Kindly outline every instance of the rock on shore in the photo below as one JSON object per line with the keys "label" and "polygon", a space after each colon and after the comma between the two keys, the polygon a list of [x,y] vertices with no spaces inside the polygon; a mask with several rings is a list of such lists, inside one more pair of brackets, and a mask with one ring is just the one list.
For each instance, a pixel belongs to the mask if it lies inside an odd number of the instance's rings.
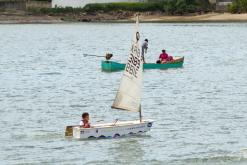
{"label": "rock on shore", "polygon": [[[121,11],[112,12],[106,13],[102,12],[92,13],[82,13],[76,14],[72,13],[66,14],[61,14],[38,15],[22,12],[18,12],[10,13],[8,12],[0,13],[0,23],[4,24],[5,23],[53,23],[76,22],[132,22],[134,19],[135,12]],[[247,14],[241,14],[219,13],[214,13],[200,14],[200,13],[183,16],[168,16],[163,13],[159,12],[146,12],[144,13],[140,13],[140,20],[143,22],[247,22]]]}

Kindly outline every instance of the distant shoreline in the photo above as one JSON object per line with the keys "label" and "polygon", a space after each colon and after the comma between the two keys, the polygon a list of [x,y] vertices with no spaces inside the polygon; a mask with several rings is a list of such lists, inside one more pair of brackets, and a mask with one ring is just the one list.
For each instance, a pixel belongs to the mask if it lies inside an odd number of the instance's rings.
{"label": "distant shoreline", "polygon": [[[40,16],[34,15],[16,15],[0,14],[0,24],[49,24],[72,23],[86,22],[99,23],[129,23],[134,21],[133,17],[122,18],[120,19],[111,17],[105,14],[91,16],[89,15],[83,15],[82,17],[78,17],[74,18],[63,16],[56,16],[38,15]],[[240,14],[220,13],[208,13],[210,14],[206,14],[187,16],[168,16],[160,14],[141,15],[140,20],[144,23],[215,23],[219,22],[219,23],[223,22],[227,23],[236,22],[247,22],[247,14]]]}

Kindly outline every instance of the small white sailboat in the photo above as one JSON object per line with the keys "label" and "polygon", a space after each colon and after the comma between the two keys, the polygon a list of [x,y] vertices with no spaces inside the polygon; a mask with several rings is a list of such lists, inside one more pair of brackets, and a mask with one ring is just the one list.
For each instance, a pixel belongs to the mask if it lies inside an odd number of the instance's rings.
{"label": "small white sailboat", "polygon": [[136,29],[133,37],[131,49],[125,69],[122,78],[119,89],[116,96],[115,100],[112,106],[112,108],[130,111],[139,112],[140,120],[128,121],[117,121],[113,123],[102,124],[92,125],[91,128],[83,128],[79,126],[67,126],[66,129],[65,136],[69,136],[80,139],[91,138],[101,138],[116,137],[128,135],[137,134],[143,133],[148,131],[152,128],[153,121],[151,120],[142,119],[141,106],[141,92],[143,69],[143,63],[140,51],[139,40],[140,40],[139,25],[139,19],[137,15],[136,25]]}

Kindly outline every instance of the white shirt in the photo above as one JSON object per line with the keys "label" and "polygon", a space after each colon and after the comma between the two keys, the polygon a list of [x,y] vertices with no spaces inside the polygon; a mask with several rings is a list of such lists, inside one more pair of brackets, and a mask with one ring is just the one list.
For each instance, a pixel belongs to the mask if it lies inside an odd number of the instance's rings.
{"label": "white shirt", "polygon": [[142,45],[142,53],[141,51],[142,55],[143,56],[144,56],[144,52],[147,51],[148,47],[148,42],[146,41],[144,41]]}

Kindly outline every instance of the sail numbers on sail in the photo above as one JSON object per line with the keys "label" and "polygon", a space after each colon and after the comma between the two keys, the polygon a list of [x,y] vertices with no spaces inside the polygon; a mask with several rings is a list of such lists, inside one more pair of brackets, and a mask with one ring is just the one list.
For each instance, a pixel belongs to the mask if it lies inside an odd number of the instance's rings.
{"label": "sail numbers on sail", "polygon": [[136,42],[132,44],[130,56],[127,63],[126,67],[126,71],[131,75],[132,75],[137,78],[137,74],[140,68],[141,62],[142,58],[141,60],[139,45],[138,46],[138,41],[140,37],[140,35],[138,31],[136,34]]}

